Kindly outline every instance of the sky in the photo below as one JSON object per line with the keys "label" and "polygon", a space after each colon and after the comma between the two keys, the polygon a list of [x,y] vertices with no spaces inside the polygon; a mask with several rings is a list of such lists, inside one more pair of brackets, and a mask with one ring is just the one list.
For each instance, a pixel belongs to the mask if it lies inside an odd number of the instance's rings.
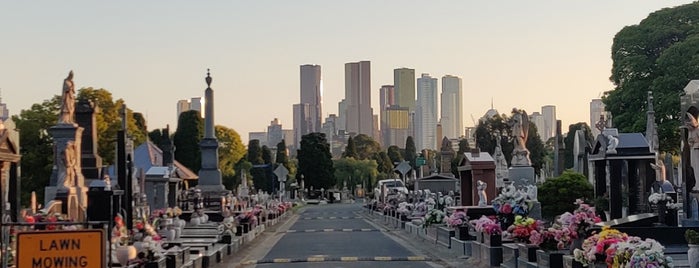
{"label": "sky", "polygon": [[378,93],[381,85],[393,84],[393,69],[402,67],[415,68],[416,78],[425,73],[438,78],[448,74],[463,78],[463,125],[474,126],[471,117],[478,119],[492,106],[503,114],[516,107],[530,112],[541,111],[541,105],[555,105],[566,132],[568,124],[589,121],[589,101],[614,88],[609,79],[612,64],[610,50],[614,35],[625,26],[637,24],[651,12],[692,2],[631,0],[613,1],[379,1],[363,0],[341,1],[260,1],[0,1],[0,87],[2,100],[13,115],[61,92],[62,81],[72,69],[77,90],[82,87],[106,88],[117,99],[124,99],[128,107],[145,115],[150,130],[177,124],[176,104],[178,100],[204,95],[206,70],[210,67],[215,97],[215,123],[237,130],[246,145],[249,131],[263,131],[277,117],[285,129],[292,129],[292,105],[299,102],[299,66],[305,64],[322,65],[323,93],[323,118],[338,111],[338,103],[344,96],[344,63],[371,60],[371,84],[374,113],[378,114]]}

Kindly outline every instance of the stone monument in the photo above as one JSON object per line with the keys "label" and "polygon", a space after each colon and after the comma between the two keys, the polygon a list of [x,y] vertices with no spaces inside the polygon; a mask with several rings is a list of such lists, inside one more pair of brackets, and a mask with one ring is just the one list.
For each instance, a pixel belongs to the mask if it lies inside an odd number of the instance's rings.
{"label": "stone monument", "polygon": [[78,100],[75,112],[75,120],[78,125],[84,129],[81,142],[81,147],[80,155],[82,167],[82,173],[86,180],[86,185],[89,185],[89,181],[99,179],[102,166],[102,159],[97,152],[98,144],[95,114],[100,112],[98,107],[92,101],[82,98]]}
{"label": "stone monument", "polygon": [[454,160],[455,153],[452,147],[452,143],[446,136],[442,139],[442,143],[440,151],[441,158],[440,163],[440,175],[454,177],[454,175],[451,171],[451,165],[453,158]]}
{"label": "stone monument", "polygon": [[62,92],[60,112],[57,125],[49,128],[48,132],[53,137],[54,143],[54,166],[49,184],[45,190],[45,199],[47,209],[52,200],[62,200],[62,211],[68,214],[69,218],[76,221],[83,221],[87,204],[87,189],[84,184],[84,179],[81,167],[81,145],[83,128],[78,126],[74,121],[75,105],[75,93],[73,79],[73,73],[71,70],[68,77],[64,79]]}
{"label": "stone monument", "polygon": [[493,157],[494,157],[496,165],[496,183],[495,188],[499,188],[504,186],[504,181],[509,177],[508,164],[503,152],[502,153],[501,140],[502,138],[499,132],[496,135],[496,145]]}
{"label": "stone monument", "polygon": [[480,180],[478,180],[477,183],[478,195],[479,199],[478,204],[479,207],[483,207],[487,206],[487,196],[486,191],[487,187],[487,183],[484,182]]}
{"label": "stone monument", "polygon": [[526,142],[528,137],[529,123],[528,116],[524,110],[513,109],[513,115],[509,123],[512,129],[512,136],[514,147],[512,154],[511,166],[508,172],[509,180],[513,181],[516,187],[531,185],[535,184],[535,173],[530,161],[528,149],[526,147]]}
{"label": "stone monument", "polygon": [[207,68],[207,76],[205,80],[207,84],[207,88],[205,91],[205,129],[204,138],[200,141],[201,159],[201,168],[199,171],[199,180],[197,188],[201,190],[202,194],[209,197],[220,200],[220,197],[227,196],[228,192],[222,183],[222,176],[218,164],[218,152],[219,144],[215,136],[214,117],[214,97],[212,88],[210,86],[213,81]]}

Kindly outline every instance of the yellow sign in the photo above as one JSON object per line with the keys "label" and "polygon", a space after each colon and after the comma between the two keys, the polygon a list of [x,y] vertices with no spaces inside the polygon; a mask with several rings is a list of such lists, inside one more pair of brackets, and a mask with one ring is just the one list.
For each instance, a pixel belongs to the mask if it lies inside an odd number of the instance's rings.
{"label": "yellow sign", "polygon": [[26,232],[18,233],[17,238],[17,267],[25,268],[65,268],[102,267],[105,262],[105,239],[103,230],[97,229],[89,230],[63,231],[46,231]]}

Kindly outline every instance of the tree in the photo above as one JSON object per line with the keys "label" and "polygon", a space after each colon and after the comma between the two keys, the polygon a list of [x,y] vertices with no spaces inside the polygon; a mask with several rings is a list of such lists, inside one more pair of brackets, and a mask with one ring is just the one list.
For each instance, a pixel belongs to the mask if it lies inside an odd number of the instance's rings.
{"label": "tree", "polygon": [[287,184],[289,184],[293,181],[295,181],[295,179],[290,180],[290,178],[294,178],[296,171],[296,167],[295,163],[289,160],[288,153],[286,146],[285,140],[283,139],[277,144],[276,161],[275,161],[277,165],[284,165],[290,173],[287,176]]}
{"label": "tree", "polygon": [[324,188],[328,189],[336,184],[335,174],[330,147],[324,133],[311,133],[303,136],[300,144],[300,148],[297,153],[298,165],[297,181],[303,174],[306,188],[312,186],[316,189]]}
{"label": "tree", "polygon": [[591,143],[595,140],[592,136],[591,130],[587,123],[583,122],[578,123],[569,125],[568,132],[564,139],[565,149],[565,166],[564,164],[565,169],[573,168],[575,155],[573,155],[575,136],[577,130],[583,130],[585,133],[585,143]]}
{"label": "tree", "polygon": [[362,160],[371,158],[377,153],[381,151],[381,147],[379,143],[369,136],[364,134],[359,134],[354,138],[354,142],[356,147],[356,151],[358,159]]}
{"label": "tree", "polygon": [[[111,92],[103,88],[95,89],[91,87],[79,89],[77,95],[78,99],[87,99],[92,101],[99,108],[99,112],[95,114],[96,127],[98,138],[98,152],[105,164],[111,164],[115,163],[115,149],[114,142],[116,139],[117,131],[121,130],[122,126],[120,112],[125,103],[123,99],[113,100]],[[145,127],[145,122],[142,115],[134,115],[133,111],[127,107],[126,111],[127,125],[127,133],[134,142],[134,146],[138,146],[146,140],[147,132],[143,130]]]}
{"label": "tree", "polygon": [[21,175],[22,184],[21,199],[21,203],[29,205],[31,191],[37,192],[37,198],[39,203],[43,203],[44,191],[44,187],[49,185],[49,179],[52,173],[53,159],[53,140],[48,134],[46,130],[57,123],[60,99],[60,96],[55,96],[50,100],[45,100],[40,104],[33,104],[30,109],[21,111],[19,115],[15,115],[11,118],[15,123],[20,135],[20,153],[22,157],[20,164],[22,170]]}
{"label": "tree", "polygon": [[460,164],[464,157],[464,153],[469,152],[470,150],[470,146],[467,139],[463,138],[459,140],[458,149],[453,160],[452,159],[451,167],[451,171],[458,179],[459,175],[458,166]]}
{"label": "tree", "polygon": [[393,163],[386,152],[382,151],[377,153],[371,159],[377,162],[377,171],[384,174],[392,174],[394,166]]}
{"label": "tree", "polygon": [[414,140],[412,136],[408,136],[406,140],[405,151],[404,160],[409,161],[414,170],[417,170],[416,160],[417,156],[417,151],[415,145]]}
{"label": "tree", "polygon": [[201,169],[201,154],[199,144],[203,136],[204,122],[200,115],[199,111],[191,110],[180,114],[176,131],[173,137],[173,142],[175,146],[175,159],[183,165],[187,167],[191,170],[196,173]]}
{"label": "tree", "polygon": [[267,177],[267,172],[265,166],[265,160],[263,157],[263,151],[259,141],[260,140],[254,139],[249,141],[247,154],[246,158],[248,162],[253,165],[250,172],[255,189],[262,191],[270,188],[270,184]]}
{"label": "tree", "polygon": [[392,145],[387,148],[387,154],[389,158],[390,158],[392,163],[399,163],[403,161],[403,155],[401,154],[401,150],[398,146]]}
{"label": "tree", "polygon": [[333,160],[333,165],[336,169],[334,174],[337,179],[337,184],[338,188],[343,187],[345,183],[350,190],[354,191],[356,185],[363,185],[365,189],[370,188],[376,183],[376,179],[378,174],[377,169],[377,164],[375,160],[359,160],[352,158],[343,158],[339,159]]}
{"label": "tree", "polygon": [[611,79],[615,86],[614,90],[605,92],[603,99],[607,110],[612,113],[614,126],[622,132],[643,132],[646,125],[647,91],[653,91],[655,102],[654,107],[661,151],[676,153],[680,147],[679,126],[684,114],[677,109],[680,105],[679,95],[690,80],[699,77],[699,57],[694,56],[699,54],[699,5],[692,3],[672,8],[665,8],[652,13],[638,24],[625,27],[615,35],[611,51],[613,63]]}
{"label": "tree", "polygon": [[533,168],[534,166],[535,173],[537,176],[541,175],[541,170],[544,165],[546,157],[548,153],[545,148],[544,144],[539,135],[538,130],[536,125],[532,123],[529,124],[528,138],[526,142],[526,146],[529,151],[529,155],[531,162]]}
{"label": "tree", "polygon": [[358,159],[357,151],[356,146],[354,142],[354,140],[352,136],[350,136],[347,141],[347,145],[342,155],[342,158],[346,158],[351,157],[357,159]]}
{"label": "tree", "polygon": [[550,219],[565,212],[572,211],[577,207],[574,203],[577,199],[582,199],[589,204],[593,196],[593,186],[589,183],[584,175],[570,170],[566,170],[558,177],[547,179],[538,189],[539,194],[538,198],[542,205],[542,216],[546,219]]}
{"label": "tree", "polygon": [[235,178],[236,172],[235,167],[236,163],[242,159],[246,152],[245,146],[244,146],[238,133],[234,130],[218,124],[215,128],[216,136],[219,143],[218,154],[219,167],[221,171],[223,183],[228,187],[232,187],[235,183]]}
{"label": "tree", "polygon": [[159,129],[155,129],[152,131],[148,132],[148,139],[152,142],[157,145],[161,143],[162,137],[163,132],[158,128]]}

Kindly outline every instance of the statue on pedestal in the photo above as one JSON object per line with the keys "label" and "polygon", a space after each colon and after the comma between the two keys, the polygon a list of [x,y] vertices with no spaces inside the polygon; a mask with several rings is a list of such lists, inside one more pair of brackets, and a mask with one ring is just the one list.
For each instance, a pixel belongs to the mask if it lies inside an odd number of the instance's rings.
{"label": "statue on pedestal", "polygon": [[61,101],[60,112],[58,120],[58,124],[74,124],[75,99],[75,95],[74,84],[72,80],[74,72],[70,71],[68,76],[64,80]]}
{"label": "statue on pedestal", "polygon": [[529,121],[528,116],[524,110],[513,109],[513,115],[509,123],[512,128],[512,136],[514,147],[512,154],[512,166],[531,166],[531,162],[529,158],[529,152],[526,147],[526,143],[528,136],[529,125]]}
{"label": "statue on pedestal", "polygon": [[477,186],[479,199],[478,206],[482,207],[487,206],[487,195],[485,191],[487,187],[487,183],[484,182],[480,180],[477,181]]}
{"label": "statue on pedestal", "polygon": [[[62,158],[63,164],[65,168],[65,176],[58,179],[62,180],[62,184],[65,188],[69,188],[77,186],[77,179],[79,170],[77,166],[77,156],[78,158],[76,147],[73,141],[68,141]],[[57,185],[61,185],[60,183]]]}
{"label": "statue on pedestal", "polygon": [[692,191],[699,191],[699,183],[696,183],[699,179],[699,124],[696,117],[687,111],[686,115],[687,120],[685,122],[685,126],[688,130],[688,136],[687,140],[690,147],[690,164],[693,170],[695,181]]}

